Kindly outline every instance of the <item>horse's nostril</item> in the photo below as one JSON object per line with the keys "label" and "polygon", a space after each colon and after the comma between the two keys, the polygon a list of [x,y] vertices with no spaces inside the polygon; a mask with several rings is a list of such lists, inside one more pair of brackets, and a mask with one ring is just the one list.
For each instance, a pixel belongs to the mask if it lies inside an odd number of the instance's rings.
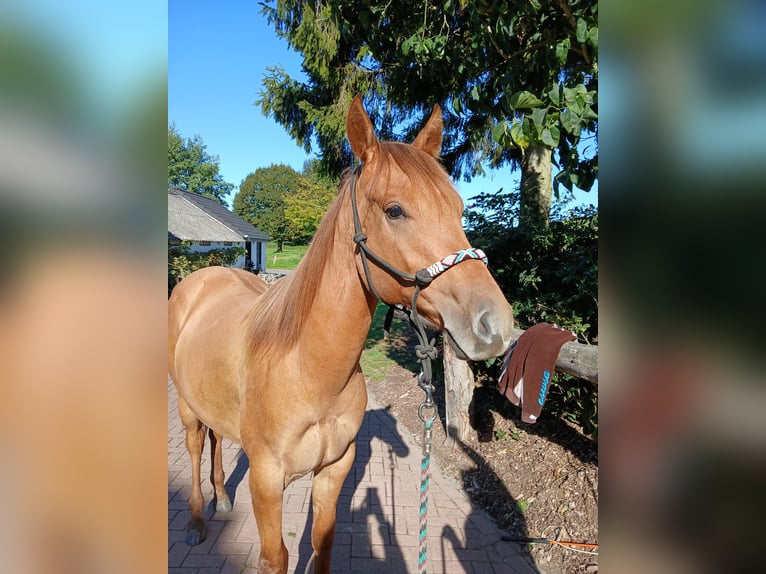
{"label": "horse's nostril", "polygon": [[486,310],[484,310],[479,313],[476,323],[475,321],[475,335],[486,342],[491,342],[493,339],[495,330],[491,314]]}
{"label": "horse's nostril", "polygon": [[492,330],[492,327],[489,313],[485,311],[481,314],[479,322],[480,326],[486,334],[491,334]]}

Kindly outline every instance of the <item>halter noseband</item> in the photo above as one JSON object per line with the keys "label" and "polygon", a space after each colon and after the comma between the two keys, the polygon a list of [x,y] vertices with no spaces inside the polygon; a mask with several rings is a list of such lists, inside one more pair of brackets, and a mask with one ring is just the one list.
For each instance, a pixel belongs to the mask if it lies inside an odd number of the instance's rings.
{"label": "halter noseband", "polygon": [[424,419],[422,412],[424,406],[432,407],[431,396],[432,388],[431,360],[437,357],[435,339],[428,339],[425,330],[424,322],[417,310],[417,298],[421,289],[429,285],[434,278],[461,262],[469,260],[480,260],[487,266],[488,260],[486,254],[479,248],[470,248],[455,252],[430,265],[419,270],[413,275],[400,270],[372,251],[366,244],[367,238],[362,229],[358,209],[356,195],[356,182],[361,173],[361,165],[352,171],[350,186],[350,195],[354,225],[353,241],[359,246],[362,263],[368,287],[378,300],[390,307],[394,306],[382,299],[375,288],[369,271],[368,258],[391,275],[415,285],[409,317],[420,343],[416,347],[416,355],[422,366],[422,372],[418,384],[426,391],[427,399],[419,410],[420,419]]}

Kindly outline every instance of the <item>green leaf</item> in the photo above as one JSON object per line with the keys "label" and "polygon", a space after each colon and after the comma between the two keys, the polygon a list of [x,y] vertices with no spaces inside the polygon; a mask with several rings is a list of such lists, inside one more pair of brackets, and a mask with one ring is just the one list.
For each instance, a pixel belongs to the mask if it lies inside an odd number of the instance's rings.
{"label": "green leaf", "polygon": [[549,128],[551,135],[552,138],[554,142],[554,146],[558,146],[560,139],[560,131],[558,127],[556,126],[550,126]]}
{"label": "green leaf", "polygon": [[569,38],[565,38],[565,39],[558,43],[557,44],[555,50],[556,56],[559,63],[562,64],[566,61],[571,42]]}
{"label": "green leaf", "polygon": [[444,36],[437,36],[433,41],[433,49],[437,54],[442,55],[444,52],[447,42],[447,38]]}
{"label": "green leaf", "polygon": [[518,146],[523,149],[527,147],[529,142],[524,133],[523,126],[521,122],[516,122],[511,125],[510,132],[511,137],[514,143]]}
{"label": "green leaf", "polygon": [[402,52],[405,56],[409,54],[412,48],[413,43],[415,40],[414,36],[410,36],[412,37],[407,38],[402,44],[401,48]]}
{"label": "green leaf", "polygon": [[588,105],[586,105],[581,115],[584,120],[598,120],[598,114]]}
{"label": "green leaf", "polygon": [[508,105],[513,110],[520,110],[537,108],[543,105],[542,101],[538,99],[535,95],[528,91],[521,91],[514,94],[508,98]]}
{"label": "green leaf", "polygon": [[573,133],[575,129],[575,124],[579,121],[579,117],[577,117],[571,110],[567,109],[562,111],[559,117],[560,122],[563,128],[569,133]]}
{"label": "green leaf", "polygon": [[579,186],[579,178],[580,180],[578,173],[570,170],[569,174],[569,178],[573,185],[580,187]]}
{"label": "green leaf", "polygon": [[479,89],[477,85],[474,85],[471,90],[470,94],[472,99],[475,101],[479,101],[480,97],[481,97]]}
{"label": "green leaf", "polygon": [[456,97],[452,100],[452,104],[453,108],[457,114],[461,114],[463,110],[463,105],[462,100],[460,97]]}
{"label": "green leaf", "polygon": [[572,184],[571,180],[569,176],[570,175],[568,171],[560,171],[554,178],[554,190],[558,195],[558,190],[559,184],[562,184],[567,190],[572,191]]}
{"label": "green leaf", "polygon": [[583,114],[586,105],[583,97],[576,97],[568,103],[568,108],[575,114],[579,116]]}
{"label": "green leaf", "polygon": [[560,106],[560,100],[561,92],[560,87],[557,83],[548,93],[548,95],[552,103],[556,106]]}
{"label": "green leaf", "polygon": [[589,29],[588,36],[588,43],[592,46],[596,48],[598,47],[598,28],[599,27],[595,26]]}
{"label": "green leaf", "polygon": [[588,30],[587,24],[584,19],[578,18],[576,26],[576,38],[578,42],[583,43],[587,40]]}
{"label": "green leaf", "polygon": [[493,138],[497,143],[502,144],[506,130],[507,126],[507,121],[501,121],[494,125],[491,130]]}
{"label": "green leaf", "polygon": [[541,139],[543,143],[550,148],[554,148],[558,145],[560,134],[559,130],[554,126],[546,127],[543,131]]}
{"label": "green leaf", "polygon": [[531,114],[532,120],[536,126],[540,127],[543,123],[548,109],[542,108],[535,108]]}

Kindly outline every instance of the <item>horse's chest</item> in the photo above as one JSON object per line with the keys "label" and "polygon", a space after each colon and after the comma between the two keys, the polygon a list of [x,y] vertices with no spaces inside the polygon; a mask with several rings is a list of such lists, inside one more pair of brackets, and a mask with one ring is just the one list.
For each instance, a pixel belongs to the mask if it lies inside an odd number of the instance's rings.
{"label": "horse's chest", "polygon": [[310,465],[313,469],[330,464],[341,458],[348,448],[349,444],[355,439],[361,421],[357,422],[356,417],[345,415],[343,416],[331,416],[321,420],[312,426],[304,436],[300,446],[299,451],[305,461],[311,461]]}
{"label": "horse's chest", "polygon": [[323,419],[311,425],[297,442],[290,455],[292,470],[296,475],[302,475],[308,472],[324,467],[337,461],[343,456],[351,443],[355,439],[361,423],[355,416],[332,416]]}

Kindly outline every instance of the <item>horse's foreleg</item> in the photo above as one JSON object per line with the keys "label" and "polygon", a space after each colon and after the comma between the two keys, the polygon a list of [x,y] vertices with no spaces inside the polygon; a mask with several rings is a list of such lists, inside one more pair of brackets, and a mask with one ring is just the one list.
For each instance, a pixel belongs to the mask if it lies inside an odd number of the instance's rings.
{"label": "horse's foreleg", "polygon": [[274,472],[279,466],[277,462],[267,463],[262,457],[254,456],[251,461],[249,484],[255,518],[258,529],[261,546],[258,567],[258,574],[286,574],[288,564],[288,552],[282,537],[282,516],[283,494],[285,483],[284,476],[278,472]]}
{"label": "horse's foreleg", "polygon": [[352,441],[342,458],[332,464],[325,467],[314,475],[312,488],[313,522],[311,539],[315,557],[314,566],[314,572],[318,574],[330,573],[331,555],[335,532],[337,503],[342,486],[353,464],[355,456],[355,442]]}
{"label": "horse's foreleg", "polygon": [[209,428],[209,434],[211,445],[212,456],[211,473],[211,481],[214,487],[216,502],[216,512],[228,512],[232,510],[232,505],[228,495],[225,489],[225,477],[222,460],[222,436]]}
{"label": "horse's foreleg", "polygon": [[191,518],[186,527],[186,543],[193,546],[201,543],[206,537],[207,532],[202,513],[204,499],[201,490],[201,460],[205,437],[205,427],[194,414],[179,394],[178,399],[178,409],[180,417],[185,427],[186,446],[191,458],[192,478],[192,493],[189,499],[189,505],[191,512]]}

